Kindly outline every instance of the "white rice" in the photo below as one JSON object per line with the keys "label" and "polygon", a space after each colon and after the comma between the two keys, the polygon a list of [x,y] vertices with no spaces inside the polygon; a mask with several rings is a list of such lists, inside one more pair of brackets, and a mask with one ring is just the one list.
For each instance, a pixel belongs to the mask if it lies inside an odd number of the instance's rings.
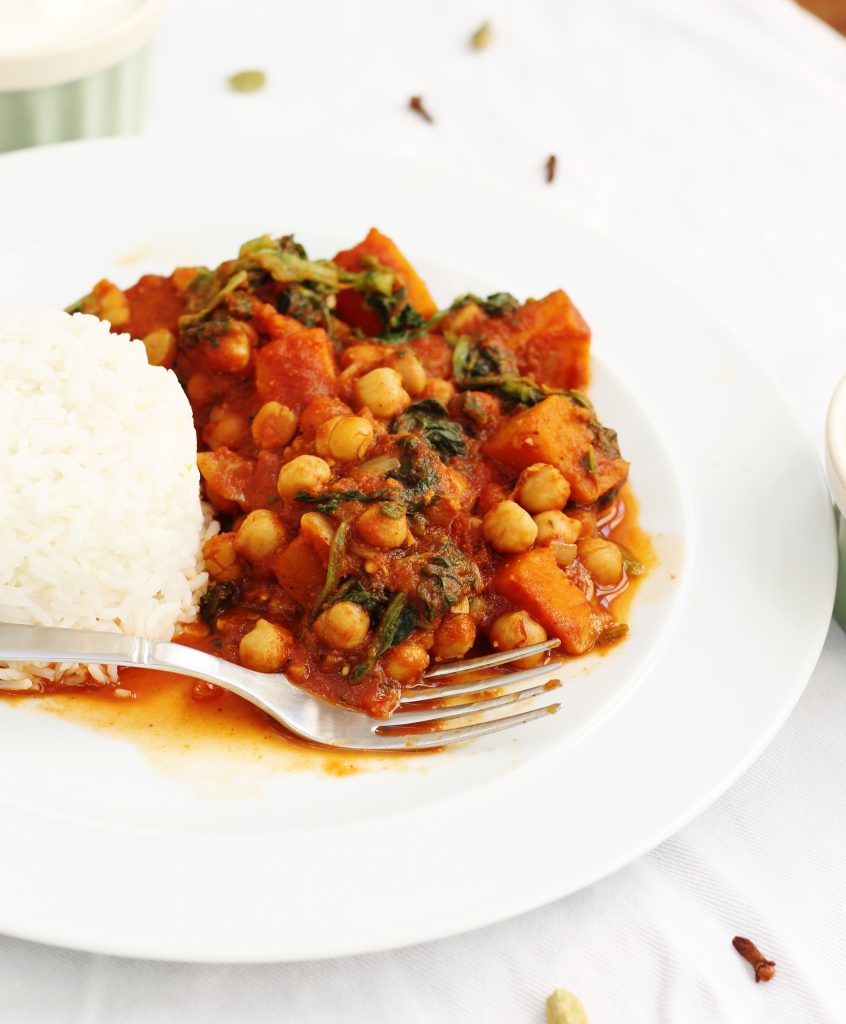
{"label": "white rice", "polygon": [[[143,343],[110,333],[108,324],[88,315],[26,310],[0,312],[0,621],[128,633],[169,640],[179,624],[192,621],[207,579],[200,563],[204,518],[200,500],[195,435],[190,406],[173,372],[148,364]],[[117,671],[100,666],[12,665],[0,660],[0,689],[38,689],[42,680],[72,684],[86,681],[88,672],[99,683],[117,682]]]}

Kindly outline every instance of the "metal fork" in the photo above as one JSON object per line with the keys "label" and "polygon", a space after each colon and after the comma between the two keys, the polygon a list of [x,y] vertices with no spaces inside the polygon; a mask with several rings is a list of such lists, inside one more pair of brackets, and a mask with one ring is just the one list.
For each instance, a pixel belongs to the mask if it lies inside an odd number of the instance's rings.
{"label": "metal fork", "polygon": [[[219,685],[258,706],[287,729],[307,739],[328,746],[365,750],[414,750],[444,746],[504,730],[559,711],[560,703],[549,703],[501,716],[497,712],[529,705],[560,686],[559,680],[537,683],[563,662],[559,661],[507,674],[421,687],[405,692],[391,719],[379,720],[330,704],[290,682],[283,673],[262,674],[183,645],[120,634],[0,623],[0,661],[99,664],[142,667],[187,675]],[[437,665],[424,675],[427,681],[482,671],[554,649],[560,642],[556,638],[538,644],[468,660]],[[433,701],[457,698],[457,702],[438,707],[427,706]],[[485,693],[490,690],[502,691],[488,698]],[[474,721],[460,723],[472,716]]]}

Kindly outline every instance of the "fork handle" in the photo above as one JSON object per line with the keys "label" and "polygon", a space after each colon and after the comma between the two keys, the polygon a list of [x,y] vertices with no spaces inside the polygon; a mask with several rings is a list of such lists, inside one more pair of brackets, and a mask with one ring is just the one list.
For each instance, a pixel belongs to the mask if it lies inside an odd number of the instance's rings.
{"label": "fork handle", "polygon": [[278,713],[280,698],[284,699],[287,690],[294,690],[293,685],[281,674],[268,675],[257,673],[207,653],[179,644],[122,634],[61,628],[0,623],[0,661],[101,664],[142,667],[160,671],[168,671],[208,681],[220,685],[272,713]]}

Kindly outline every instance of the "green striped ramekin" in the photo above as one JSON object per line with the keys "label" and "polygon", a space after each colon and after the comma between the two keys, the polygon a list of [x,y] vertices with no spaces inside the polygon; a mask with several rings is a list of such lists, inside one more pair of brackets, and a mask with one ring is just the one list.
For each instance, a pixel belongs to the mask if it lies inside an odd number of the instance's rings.
{"label": "green striped ramekin", "polygon": [[130,13],[106,29],[75,42],[0,58],[0,152],[48,143],[109,135],[130,134],[140,130],[144,120],[147,94],[150,42],[167,0],[139,0]]}

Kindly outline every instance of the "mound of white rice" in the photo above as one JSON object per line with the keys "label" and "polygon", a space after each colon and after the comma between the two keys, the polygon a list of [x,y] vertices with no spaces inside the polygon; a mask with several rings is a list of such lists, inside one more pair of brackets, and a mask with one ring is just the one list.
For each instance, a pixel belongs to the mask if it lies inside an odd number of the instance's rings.
{"label": "mound of white rice", "polygon": [[[192,620],[207,577],[200,571],[200,551],[204,522],[195,457],[196,442],[190,406],[173,372],[148,364],[143,343],[109,333],[109,325],[93,316],[52,311],[0,311],[0,621],[122,632],[169,640],[178,624]],[[86,678],[85,666],[9,665],[0,660],[0,688],[22,690],[38,686],[41,679],[77,684]],[[101,684],[117,680],[116,671],[89,665],[92,677]]]}

